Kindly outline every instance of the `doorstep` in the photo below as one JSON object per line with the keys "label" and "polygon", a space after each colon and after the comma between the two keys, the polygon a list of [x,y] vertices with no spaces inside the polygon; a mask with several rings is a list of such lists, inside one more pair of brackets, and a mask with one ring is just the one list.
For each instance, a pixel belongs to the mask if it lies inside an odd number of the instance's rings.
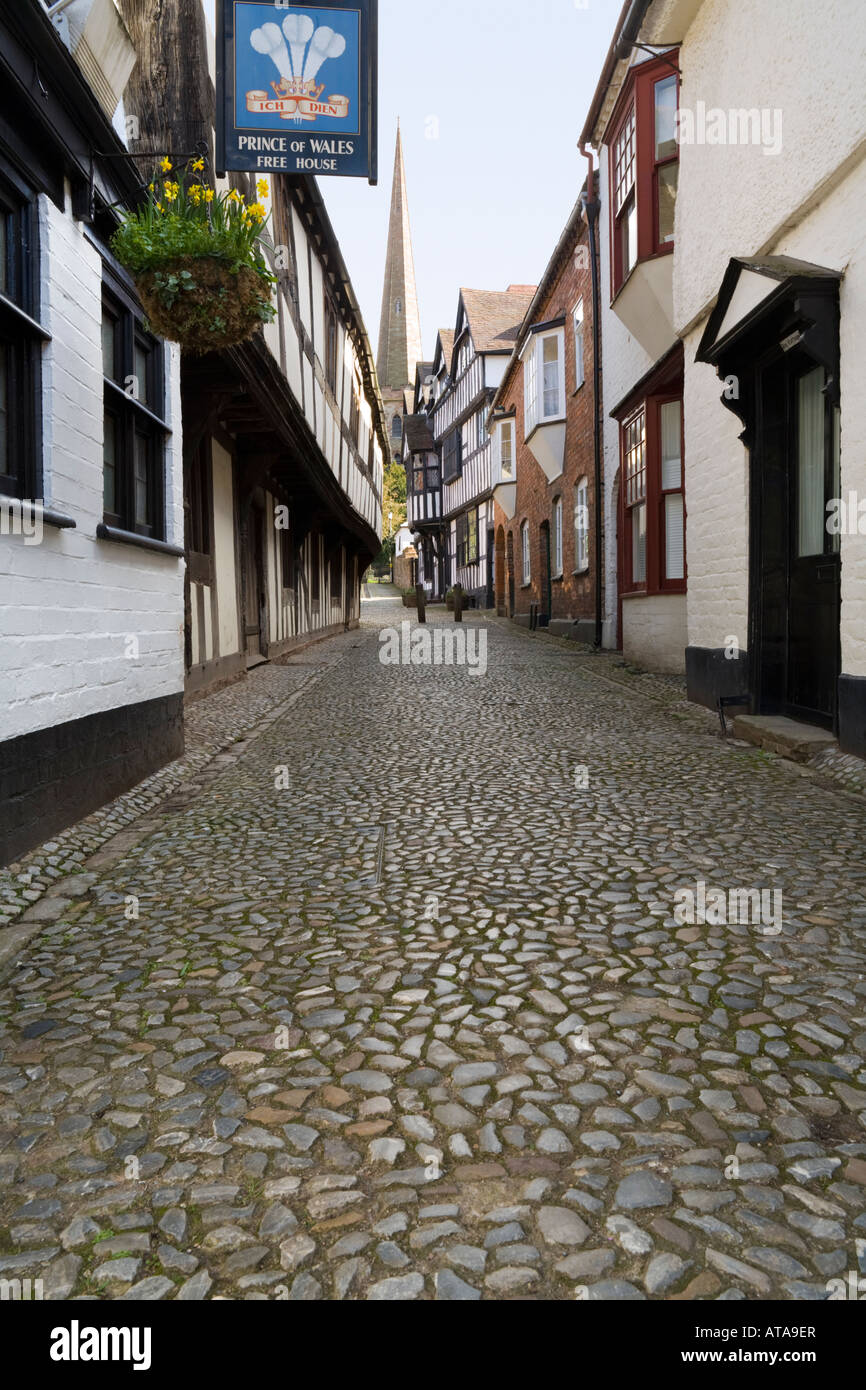
{"label": "doorstep", "polygon": [[734,736],[797,762],[806,763],[816,754],[837,746],[837,740],[832,733],[824,729],[781,716],[761,716],[744,715],[735,717],[733,725]]}

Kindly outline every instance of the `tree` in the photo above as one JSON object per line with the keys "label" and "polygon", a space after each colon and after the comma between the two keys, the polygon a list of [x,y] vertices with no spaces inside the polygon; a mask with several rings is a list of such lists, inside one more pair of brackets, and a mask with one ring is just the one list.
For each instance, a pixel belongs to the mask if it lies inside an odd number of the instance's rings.
{"label": "tree", "polygon": [[[398,461],[390,461],[385,464],[383,494],[383,524],[387,535],[393,535],[407,520],[407,482],[405,468]],[[393,513],[393,525],[388,519]]]}

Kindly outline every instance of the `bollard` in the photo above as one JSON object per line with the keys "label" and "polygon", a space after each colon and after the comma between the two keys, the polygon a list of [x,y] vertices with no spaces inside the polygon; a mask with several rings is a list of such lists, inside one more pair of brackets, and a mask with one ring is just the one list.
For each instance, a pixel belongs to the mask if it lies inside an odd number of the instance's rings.
{"label": "bollard", "polygon": [[456,623],[462,623],[463,619],[463,609],[464,593],[461,585],[456,585],[454,589],[454,618]]}
{"label": "bollard", "polygon": [[416,584],[418,624],[426,624],[426,592],[423,584]]}

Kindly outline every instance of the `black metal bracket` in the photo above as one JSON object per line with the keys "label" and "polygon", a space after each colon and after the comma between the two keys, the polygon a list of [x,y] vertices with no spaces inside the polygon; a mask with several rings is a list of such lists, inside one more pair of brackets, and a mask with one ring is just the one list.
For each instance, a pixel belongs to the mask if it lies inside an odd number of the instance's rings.
{"label": "black metal bracket", "polygon": [[[90,150],[87,198],[87,216],[80,218],[92,225],[96,212],[95,165],[96,160],[111,160],[132,161],[138,159],[156,160],[165,157],[171,157],[176,164],[186,164],[195,159],[202,159],[204,163],[204,173],[208,171],[210,165],[208,142],[204,139],[199,141],[193,151],[176,156],[172,150],[149,150],[136,153],[127,151],[119,152],[106,152]],[[119,207],[128,205],[126,199],[121,199],[106,206],[106,211],[110,212]],[[142,192],[149,186],[143,179],[137,186],[137,192]]]}
{"label": "black metal bracket", "polygon": [[734,695],[732,696],[720,696],[718,702],[718,710],[723,736],[727,738],[728,731],[725,716],[725,709],[740,706],[747,706],[751,704],[751,697],[748,695]]}
{"label": "black metal bracket", "polygon": [[629,45],[631,50],[638,49],[648,54],[653,58],[658,59],[663,61],[668,68],[680,78],[682,75],[680,68],[670,59],[666,55],[643,43],[638,42],[634,42]]}

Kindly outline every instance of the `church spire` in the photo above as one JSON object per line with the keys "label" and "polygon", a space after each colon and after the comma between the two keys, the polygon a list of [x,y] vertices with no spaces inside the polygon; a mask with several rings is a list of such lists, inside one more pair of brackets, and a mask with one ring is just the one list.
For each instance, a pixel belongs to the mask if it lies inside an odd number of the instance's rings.
{"label": "church spire", "polygon": [[377,361],[379,384],[385,394],[414,385],[416,363],[422,356],[421,333],[407,195],[402,139],[398,120],[390,218]]}

